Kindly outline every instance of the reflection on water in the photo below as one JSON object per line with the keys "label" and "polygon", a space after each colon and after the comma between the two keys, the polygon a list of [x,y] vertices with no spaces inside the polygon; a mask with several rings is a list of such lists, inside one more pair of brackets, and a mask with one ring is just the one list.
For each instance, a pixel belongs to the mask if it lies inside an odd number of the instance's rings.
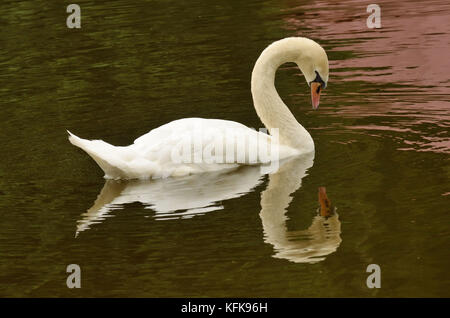
{"label": "reflection on water", "polygon": [[[286,215],[287,209],[292,200],[292,194],[301,187],[302,180],[313,163],[313,157],[303,157],[286,163],[280,167],[278,172],[269,176],[269,181],[266,190],[263,191],[261,197],[261,209],[260,216],[262,221],[264,232],[264,241],[274,246],[275,252],[274,257],[288,260],[297,263],[315,263],[324,260],[326,255],[334,253],[341,242],[340,233],[341,233],[340,224],[337,213],[329,217],[319,215],[314,217],[312,223],[308,229],[299,231],[288,231],[286,223],[287,219]],[[321,213],[325,214],[323,204],[325,204],[325,198],[321,198]]]}
{"label": "reflection on water", "polygon": [[[248,166],[235,171],[200,174],[178,178],[160,179],[148,181],[142,180],[123,181],[107,180],[93,206],[82,215],[82,219],[77,222],[76,236],[82,232],[112,216],[111,212],[122,209],[127,204],[138,202],[155,212],[155,219],[161,220],[185,219],[222,209],[221,202],[242,196],[251,191],[262,182],[263,174],[260,167]],[[324,260],[326,255],[333,253],[341,243],[340,232],[340,223],[337,214],[331,211],[331,207],[324,188],[319,188],[320,214],[314,217],[311,225],[308,229],[301,231],[288,231],[286,225],[286,211],[292,199],[292,193],[301,187],[301,182],[307,171],[313,164],[314,155],[309,155],[282,162],[279,170],[270,174],[267,188],[261,194],[261,210],[260,214],[264,233],[264,241],[272,245],[275,251],[274,257],[285,259],[297,263],[314,263]]]}
{"label": "reflection on water", "polygon": [[[376,3],[382,8],[382,29],[368,29],[365,24],[368,15],[365,10],[366,4],[356,0],[346,1],[342,3],[325,0],[309,5],[287,9],[285,19],[286,27],[300,35],[313,33],[318,39],[332,47],[328,52],[332,51],[338,58],[330,61],[330,87],[348,82],[352,82],[353,90],[342,94],[336,94],[336,89],[328,91],[334,104],[340,104],[339,109],[328,112],[329,116],[353,119],[367,118],[372,124],[375,120],[383,125],[353,125],[344,127],[353,129],[355,133],[367,133],[381,137],[388,136],[399,141],[398,150],[450,153],[450,139],[448,132],[450,125],[450,82],[448,74],[450,67],[450,38],[450,4],[446,1],[429,1],[425,7],[421,1],[394,2],[387,0],[381,0]],[[409,131],[400,137],[392,132],[396,130]],[[295,14],[304,11],[309,19]],[[306,21],[311,30],[304,32]],[[320,19],[312,18],[320,15]]]}
{"label": "reflection on water", "polygon": [[77,227],[77,234],[87,229],[93,224],[98,223],[105,219],[111,211],[125,208],[125,204],[138,202],[144,205],[146,209],[151,209],[156,213],[155,218],[159,220],[184,219],[222,209],[222,201],[242,196],[249,192],[261,182],[262,175],[260,167],[251,166],[225,172],[216,172],[192,175],[184,177],[149,180],[128,180],[117,181],[108,179],[92,207],[84,214]]}

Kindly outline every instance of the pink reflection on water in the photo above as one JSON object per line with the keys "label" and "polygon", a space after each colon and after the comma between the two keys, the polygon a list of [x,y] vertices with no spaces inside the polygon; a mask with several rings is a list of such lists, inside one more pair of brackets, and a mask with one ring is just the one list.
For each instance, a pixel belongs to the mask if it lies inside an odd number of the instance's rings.
{"label": "pink reflection on water", "polygon": [[418,146],[420,147],[416,147],[408,148],[409,147],[401,148],[397,149],[400,150],[408,150],[425,151],[429,151],[445,153],[450,153],[450,138],[444,138],[444,139],[428,137],[423,137],[428,140],[430,141],[427,143],[419,142],[405,141],[405,144],[415,146],[419,145]]}
{"label": "pink reflection on water", "polygon": [[360,125],[362,126],[349,126],[345,127],[348,129],[365,130],[379,130],[384,131],[403,132],[416,132],[410,129],[394,127],[385,126],[373,125],[364,126]]}
{"label": "pink reflection on water", "polygon": [[[343,3],[336,1],[315,1],[308,5],[294,6],[285,10],[286,28],[293,31],[294,35],[312,37],[325,45],[330,56],[344,56],[330,61],[330,92],[334,83],[360,81],[373,84],[373,91],[337,94],[329,92],[337,107],[336,115],[356,118],[372,116],[387,117],[383,125],[353,126],[352,130],[404,133],[404,143],[410,147],[400,147],[401,150],[428,151],[450,153],[450,140],[446,132],[450,126],[450,2],[441,0],[422,2],[424,1],[347,1]],[[366,10],[369,3],[377,3],[381,8],[381,29],[369,29],[366,24],[366,20],[369,15]],[[436,129],[441,129],[447,137],[436,134]]]}

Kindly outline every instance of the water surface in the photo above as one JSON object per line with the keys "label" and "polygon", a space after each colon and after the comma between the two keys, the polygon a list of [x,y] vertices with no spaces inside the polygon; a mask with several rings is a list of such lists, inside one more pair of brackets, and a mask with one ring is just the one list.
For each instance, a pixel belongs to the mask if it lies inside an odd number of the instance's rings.
{"label": "water surface", "polygon": [[[447,1],[377,1],[382,10],[382,29],[367,29],[367,2],[303,1],[116,1],[77,1],[82,10],[82,29],[66,29],[65,5],[35,1],[4,1],[0,4],[2,33],[0,39],[0,143],[3,149],[0,164],[0,296],[137,296],[141,297],[180,296],[329,297],[450,296],[449,220],[450,84],[448,75],[450,46],[450,6]],[[258,128],[262,126],[253,108],[250,92],[250,75],[254,62],[268,43],[287,36],[307,36],[321,43],[330,58],[330,80],[318,111],[311,111],[309,92],[300,71],[288,63],[277,72],[277,89],[298,120],[310,131],[316,145],[316,157],[287,162],[278,173],[268,175],[249,167],[232,173],[150,182],[105,182],[97,164],[67,141],[66,128],[85,138],[99,138],[116,145],[126,145],[145,132],[172,120],[187,117],[224,118]],[[324,187],[338,214],[327,220],[318,217],[318,187]],[[73,263],[82,266],[82,289],[72,291],[66,287],[66,266]],[[366,266],[373,263],[382,267],[382,289],[366,288]]]}

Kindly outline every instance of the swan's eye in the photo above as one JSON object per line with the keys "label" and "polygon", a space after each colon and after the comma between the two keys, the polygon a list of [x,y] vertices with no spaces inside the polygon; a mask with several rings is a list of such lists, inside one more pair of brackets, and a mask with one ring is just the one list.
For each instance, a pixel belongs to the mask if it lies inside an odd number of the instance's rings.
{"label": "swan's eye", "polygon": [[325,89],[326,85],[326,84],[322,79],[318,72],[316,71],[315,70],[316,76],[316,78],[312,81],[315,82],[316,82],[320,84],[317,89],[317,93],[321,92],[320,91],[320,89]]}

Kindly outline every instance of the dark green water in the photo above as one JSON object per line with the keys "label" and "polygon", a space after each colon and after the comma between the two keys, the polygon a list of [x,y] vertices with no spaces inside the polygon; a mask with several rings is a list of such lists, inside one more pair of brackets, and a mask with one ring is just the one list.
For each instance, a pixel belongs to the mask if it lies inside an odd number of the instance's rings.
{"label": "dark green water", "polygon": [[[65,4],[30,1],[3,1],[0,5],[0,143],[2,150],[0,169],[0,296],[137,296],[142,297],[237,296],[316,297],[345,296],[368,297],[450,296],[449,218],[450,89],[449,72],[450,34],[450,7],[447,1],[412,2],[380,1],[383,28],[376,30],[366,28],[366,4],[352,1],[346,3],[297,1],[81,1],[82,29],[67,29]],[[109,205],[109,212],[92,219],[86,214],[106,183],[97,164],[67,141],[66,128],[85,138],[102,139],[116,145],[126,145],[153,128],[178,118],[195,117],[231,119],[255,128],[262,126],[253,108],[250,91],[250,75],[254,63],[267,44],[287,36],[307,36],[321,43],[330,58],[330,80],[318,111],[311,111],[309,91],[299,70],[287,64],[277,73],[277,88],[286,103],[315,140],[316,152],[312,168],[292,164],[274,176],[255,176],[252,170],[219,177],[157,181],[141,186],[163,203],[186,195],[206,197],[225,184],[236,194],[209,202],[210,212],[174,217],[157,217],[165,208],[139,202]],[[313,263],[297,255],[306,250],[318,252],[321,240],[304,234],[317,220],[317,188],[326,187],[329,198],[337,208],[339,220],[330,221],[335,240],[328,253]],[[82,289],[66,288],[66,265],[80,264]],[[377,263],[381,268],[381,289],[366,288],[366,266]],[[112,198],[136,183],[106,184],[103,194]],[[291,176],[302,183],[298,188],[285,181]],[[177,212],[192,209],[187,199]],[[241,189],[243,179],[253,181],[253,186]],[[89,220],[87,228],[74,235]]]}

